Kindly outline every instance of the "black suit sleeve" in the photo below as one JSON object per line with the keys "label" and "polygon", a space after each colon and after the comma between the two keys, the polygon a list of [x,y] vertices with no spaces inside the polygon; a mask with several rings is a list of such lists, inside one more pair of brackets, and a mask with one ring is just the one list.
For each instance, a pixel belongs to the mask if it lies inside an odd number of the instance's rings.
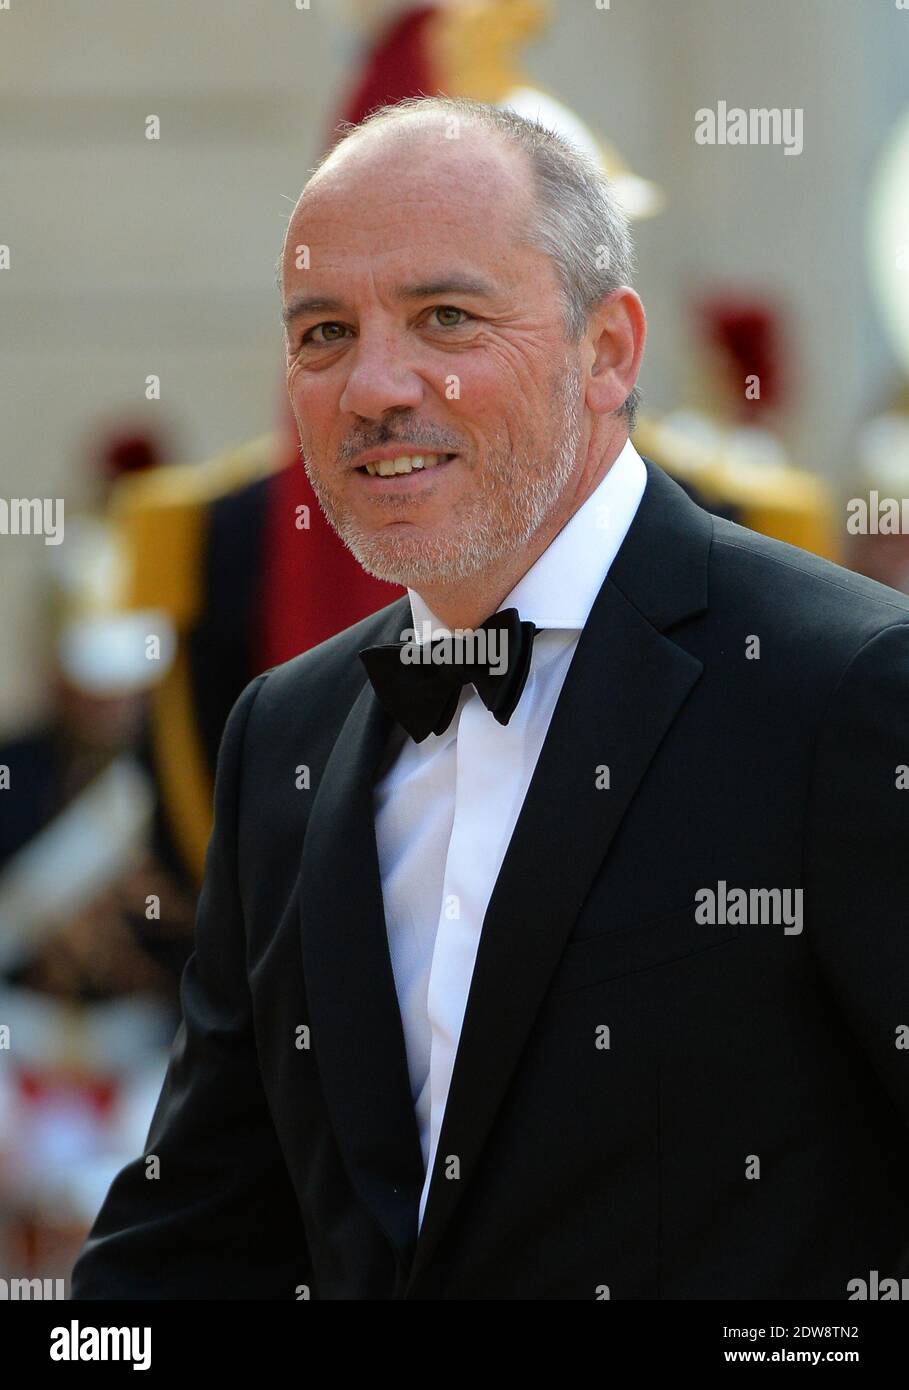
{"label": "black suit sleeve", "polygon": [[805,930],[815,956],[849,1027],[894,1105],[902,1123],[903,1139],[909,1149],[909,908],[909,625],[901,622],[876,633],[854,656],[828,705],[819,736],[806,839],[805,890]]}
{"label": "black suit sleeve", "polygon": [[[253,1032],[236,857],[237,806],[244,731],[262,676],[245,688],[228,718],[217,764],[214,827],[208,848],[195,928],[195,947],[181,978],[182,1017],[142,1157],[131,1162],[117,1175],[72,1272],[72,1297],[76,1299],[296,1299],[298,1285],[311,1283],[305,1231],[263,1090]],[[146,1176],[150,1157],[158,1159],[159,1177]]]}

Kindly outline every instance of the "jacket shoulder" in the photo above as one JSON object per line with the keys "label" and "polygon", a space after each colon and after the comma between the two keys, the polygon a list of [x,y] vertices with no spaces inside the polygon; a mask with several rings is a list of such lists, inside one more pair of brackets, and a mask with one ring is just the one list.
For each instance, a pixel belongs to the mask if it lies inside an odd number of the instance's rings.
{"label": "jacket shoulder", "polygon": [[783,604],[805,622],[832,623],[835,628],[873,631],[892,624],[909,622],[909,596],[824,558],[790,544],[766,536],[725,519],[714,517],[713,560],[714,574],[722,586],[733,586],[739,597],[762,598],[766,604],[780,611]]}

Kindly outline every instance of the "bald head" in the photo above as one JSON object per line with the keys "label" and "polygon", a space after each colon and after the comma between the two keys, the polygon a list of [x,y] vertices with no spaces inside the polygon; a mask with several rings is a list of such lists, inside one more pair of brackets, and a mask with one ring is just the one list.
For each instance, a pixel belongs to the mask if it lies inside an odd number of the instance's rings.
{"label": "bald head", "polygon": [[329,152],[305,185],[288,226],[283,259],[286,272],[288,252],[302,239],[296,233],[305,231],[308,216],[327,211],[332,204],[347,215],[356,213],[357,200],[366,194],[385,205],[397,217],[404,208],[424,207],[428,201],[450,209],[453,215],[467,216],[469,208],[491,235],[501,234],[514,243],[526,243],[534,204],[534,178],[528,155],[511,145],[501,133],[469,119],[454,127],[442,114],[409,109],[396,119],[356,127]]}

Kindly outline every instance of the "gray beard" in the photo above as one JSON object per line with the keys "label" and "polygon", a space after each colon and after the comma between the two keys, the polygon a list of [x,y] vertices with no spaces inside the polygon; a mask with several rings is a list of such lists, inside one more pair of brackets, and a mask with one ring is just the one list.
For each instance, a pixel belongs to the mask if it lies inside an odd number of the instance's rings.
{"label": "gray beard", "polygon": [[[452,583],[474,578],[527,545],[555,508],[574,472],[581,432],[580,410],[581,372],[576,365],[564,373],[555,388],[559,429],[541,469],[539,456],[523,445],[517,450],[508,447],[507,441],[498,440],[484,461],[480,493],[456,507],[451,530],[445,536],[406,538],[390,533],[386,527],[375,533],[364,532],[324,485],[304,455],[306,472],[325,517],[368,575],[413,589],[427,584]],[[384,498],[390,515],[397,511],[405,519],[411,506],[405,498]]]}

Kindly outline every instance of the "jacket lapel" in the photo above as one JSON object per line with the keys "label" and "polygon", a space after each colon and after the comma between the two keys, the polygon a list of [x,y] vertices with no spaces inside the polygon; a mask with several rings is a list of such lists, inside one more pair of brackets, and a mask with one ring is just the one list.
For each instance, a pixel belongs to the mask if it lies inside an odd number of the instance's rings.
{"label": "jacket lapel", "polygon": [[[392,727],[367,681],[349,712],[320,779],[308,821],[299,879],[303,959],[312,1032],[325,1097],[345,1166],[360,1197],[391,1241],[401,1270],[409,1264],[416,1236],[416,1215],[425,1172],[409,1082],[404,1038],[388,946],[373,815],[372,778]],[[397,641],[410,609],[406,598],[392,605],[374,641]]]}
{"label": "jacket lapel", "polygon": [[[576,650],[485,916],[427,1203],[406,1296],[412,1293],[448,1226],[474,1170],[554,970],[587,893],[641,779],[703,666],[663,634],[664,628],[707,607],[707,564],[713,521],[661,470],[645,459],[649,480],[636,516],[597,598]],[[596,769],[605,764],[610,770],[610,789],[597,790]],[[458,1180],[446,1179],[446,1160],[453,1155],[459,1159]]]}

